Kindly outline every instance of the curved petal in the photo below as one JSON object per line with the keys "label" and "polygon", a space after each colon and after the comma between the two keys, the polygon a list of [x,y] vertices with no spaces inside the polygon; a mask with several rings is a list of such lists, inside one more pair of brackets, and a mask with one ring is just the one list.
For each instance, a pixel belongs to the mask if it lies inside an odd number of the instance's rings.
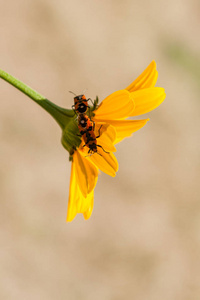
{"label": "curved petal", "polygon": [[131,93],[131,94],[133,97],[135,104],[135,109],[133,113],[128,116],[136,116],[147,113],[148,112],[154,109],[160,105],[162,103],[166,96],[164,88],[156,87],[152,88],[150,88],[144,89],[137,91]]}
{"label": "curved petal", "polygon": [[75,151],[74,155],[73,156],[73,161],[75,168],[76,177],[77,181],[77,185],[78,185],[83,196],[86,197],[94,188],[96,184],[98,177],[98,172],[97,168],[82,155],[81,154],[79,151]]}
{"label": "curved petal", "polygon": [[94,190],[92,190],[90,194],[89,194],[85,197],[83,196],[79,187],[77,184],[75,168],[75,164],[73,160],[72,165],[71,172],[70,187],[67,217],[67,222],[71,222],[75,217],[77,213],[83,213],[85,219],[88,219],[91,215],[93,209],[94,195]]}
{"label": "curved petal", "polygon": [[85,203],[88,203],[89,204],[87,208],[84,212],[83,215],[85,219],[85,220],[89,219],[91,215],[93,210],[94,200],[94,191],[93,191],[89,194],[88,195],[86,199],[85,198]]}
{"label": "curved petal", "polygon": [[156,83],[158,75],[158,73],[156,69],[156,65],[155,61],[152,61],[149,65],[138,78],[131,83],[126,89],[127,90],[130,92],[132,92],[141,89],[154,87]]}
{"label": "curved petal", "polygon": [[145,119],[141,120],[112,120],[106,121],[110,124],[115,128],[116,132],[116,138],[114,142],[114,144],[118,143],[119,142],[125,138],[131,136],[132,134],[133,133],[141,128],[146,124],[149,119]]}
{"label": "curved petal", "polygon": [[[97,148],[99,144],[100,146],[101,144],[101,148],[102,146],[104,150],[110,153],[111,152],[116,152],[116,149],[114,145],[114,140],[112,143],[110,140],[106,135],[104,138],[100,138],[98,141],[97,139],[98,143]],[[98,151],[99,153],[99,148]]]}
{"label": "curved petal", "polygon": [[116,158],[111,151],[109,154],[104,152],[102,148],[99,147],[98,149],[98,153],[93,154],[87,159],[89,160],[97,166],[97,168],[98,168],[105,173],[113,177],[115,177],[116,173],[118,170],[118,163]]}
{"label": "curved petal", "polygon": [[100,122],[96,122],[95,131],[95,132],[97,139],[97,144],[101,145],[105,151],[110,152],[115,152],[116,150],[116,148],[114,146],[114,142],[116,138],[116,132],[114,127],[104,122],[98,123]]}
{"label": "curved petal", "polygon": [[104,120],[111,119],[120,119],[125,118],[131,114],[134,110],[135,105],[131,95],[128,91],[124,90],[120,90],[118,91],[113,93],[104,99],[101,103],[96,111],[94,111],[95,116],[93,119],[94,121],[98,121],[98,119],[106,119]]}
{"label": "curved petal", "polygon": [[97,121],[95,124],[95,135],[101,137],[105,137],[103,138],[107,137],[111,142],[115,142],[114,141],[116,137],[116,133],[115,128],[108,123],[107,120],[103,120],[102,122]]}

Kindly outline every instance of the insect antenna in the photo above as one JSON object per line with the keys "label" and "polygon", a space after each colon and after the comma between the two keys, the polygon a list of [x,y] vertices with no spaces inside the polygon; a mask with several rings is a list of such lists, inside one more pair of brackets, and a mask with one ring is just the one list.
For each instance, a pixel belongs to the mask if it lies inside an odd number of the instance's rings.
{"label": "insect antenna", "polygon": [[71,93],[76,96],[76,94],[74,92],[70,91],[68,92]]}
{"label": "insect antenna", "polygon": [[88,89],[89,88],[85,88],[82,94],[86,94],[85,93]]}

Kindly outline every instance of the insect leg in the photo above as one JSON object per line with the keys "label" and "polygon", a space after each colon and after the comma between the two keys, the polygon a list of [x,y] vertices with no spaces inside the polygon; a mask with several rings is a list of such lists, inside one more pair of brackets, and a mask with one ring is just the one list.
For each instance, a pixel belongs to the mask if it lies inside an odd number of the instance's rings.
{"label": "insect leg", "polygon": [[90,100],[94,106],[94,103],[92,99],[90,98],[89,99],[88,97],[87,102]]}
{"label": "insect leg", "polygon": [[100,131],[103,125],[101,125],[98,130],[98,133],[99,135],[95,137],[98,138],[100,137]]}
{"label": "insect leg", "polygon": [[102,149],[105,153],[109,154],[109,152],[105,151],[103,147],[100,145],[95,145],[98,147],[102,148]]}

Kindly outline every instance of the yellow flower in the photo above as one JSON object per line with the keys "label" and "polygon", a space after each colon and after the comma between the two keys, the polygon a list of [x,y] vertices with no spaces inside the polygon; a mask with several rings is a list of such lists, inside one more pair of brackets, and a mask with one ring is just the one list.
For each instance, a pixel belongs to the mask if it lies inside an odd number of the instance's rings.
{"label": "yellow flower", "polygon": [[82,142],[78,149],[74,152],[71,173],[70,190],[68,206],[67,221],[72,221],[77,213],[83,213],[85,219],[88,219],[91,215],[93,209],[94,197],[94,190],[98,177],[98,169],[114,177],[118,169],[118,163],[113,153],[116,150],[114,145],[144,126],[149,119],[135,120],[127,120],[128,117],[137,116],[144,114],[154,109],[161,104],[165,97],[165,92],[163,88],[155,87],[158,75],[155,61],[152,61],[142,74],[125,89],[117,91],[105,98],[94,112],[92,119],[95,123],[95,134],[97,137],[100,130],[100,136],[97,140],[98,145],[103,146],[98,148],[98,152],[89,156],[87,147],[83,147],[84,143]]}
{"label": "yellow flower", "polygon": [[116,133],[114,127],[108,124],[100,123],[94,127],[96,136],[101,125],[100,137],[98,139],[98,145],[102,145],[103,149],[99,146],[98,151],[99,154],[95,153],[88,157],[88,147],[83,147],[84,143],[83,141],[78,149],[74,152],[73,157],[71,172],[70,189],[68,206],[67,221],[72,221],[77,213],[83,213],[85,219],[88,219],[91,215],[93,209],[94,195],[94,189],[97,182],[98,176],[98,169],[114,177],[118,169],[118,163],[115,157],[112,152],[116,151],[114,146],[114,142],[116,139]]}

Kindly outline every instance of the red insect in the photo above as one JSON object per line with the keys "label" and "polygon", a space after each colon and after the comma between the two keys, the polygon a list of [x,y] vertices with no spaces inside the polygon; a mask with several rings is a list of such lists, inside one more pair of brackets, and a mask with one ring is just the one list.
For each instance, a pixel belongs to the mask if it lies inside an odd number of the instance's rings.
{"label": "red insect", "polygon": [[[76,96],[75,94],[74,100],[74,105],[72,106],[77,114],[82,114],[87,112],[88,108],[88,102],[89,100],[93,103],[91,99],[86,99],[85,95],[80,95]],[[74,94],[75,93],[71,92],[72,93]]]}
{"label": "red insect", "polygon": [[95,136],[94,127],[93,123],[90,121],[89,117],[85,114],[79,114],[78,119],[78,125],[79,131],[84,140],[85,144],[83,147],[87,146],[89,149],[88,154],[92,154],[96,153],[100,155],[102,154],[98,153],[97,148],[98,147],[102,148],[104,152],[109,154],[109,152],[105,151],[102,146],[97,144],[97,140],[96,139],[100,137],[100,130],[102,126],[102,124],[99,129],[99,131],[98,129],[99,135],[97,136]]}

